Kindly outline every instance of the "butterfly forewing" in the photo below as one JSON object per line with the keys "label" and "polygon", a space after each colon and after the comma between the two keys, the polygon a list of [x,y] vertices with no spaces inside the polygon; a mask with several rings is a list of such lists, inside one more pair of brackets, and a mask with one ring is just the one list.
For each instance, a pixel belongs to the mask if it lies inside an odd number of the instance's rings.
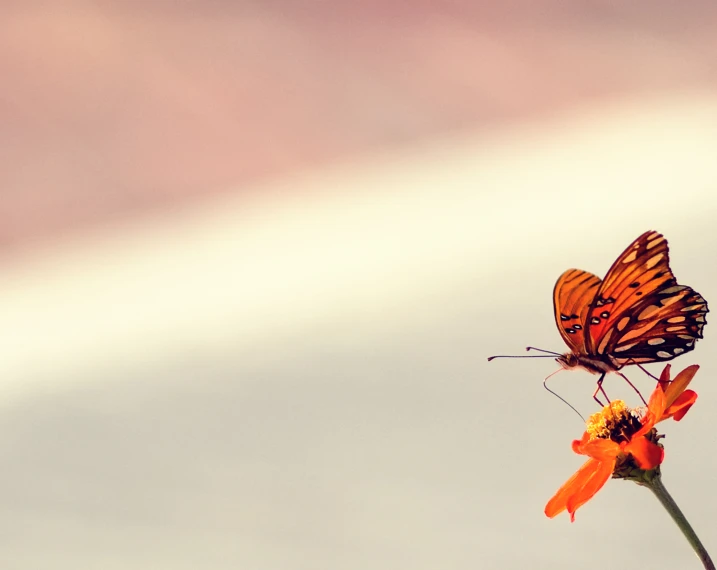
{"label": "butterfly forewing", "polygon": [[564,272],[557,281],[554,290],[554,307],[556,323],[561,335],[571,351],[577,354],[586,354],[585,332],[589,309],[591,304],[594,299],[601,281],[597,276],[588,272],[576,269],[571,269]]}
{"label": "butterfly forewing", "polygon": [[618,258],[609,270],[589,308],[586,322],[588,333],[586,339],[587,352],[596,355],[608,355],[615,359],[617,364],[631,362],[648,362],[668,360],[694,348],[695,340],[702,337],[702,330],[708,309],[705,300],[689,287],[678,285],[669,267],[668,243],[660,233],[650,231],[637,238]]}
{"label": "butterfly forewing", "polygon": [[664,281],[674,278],[669,266],[669,253],[667,241],[659,232],[648,231],[637,238],[616,260],[607,272],[599,292],[604,297],[615,297],[615,293],[622,293],[621,297],[622,301],[628,301],[631,297],[636,300],[636,292],[641,290],[648,282],[653,290],[655,285],[653,278]]}

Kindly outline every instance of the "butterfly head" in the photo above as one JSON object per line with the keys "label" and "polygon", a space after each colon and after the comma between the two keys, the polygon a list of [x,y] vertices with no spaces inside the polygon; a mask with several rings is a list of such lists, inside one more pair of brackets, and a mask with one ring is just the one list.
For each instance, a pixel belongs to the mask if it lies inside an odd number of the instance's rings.
{"label": "butterfly head", "polygon": [[571,369],[576,367],[580,365],[580,361],[578,357],[573,352],[569,352],[559,356],[555,359],[562,367],[564,369]]}

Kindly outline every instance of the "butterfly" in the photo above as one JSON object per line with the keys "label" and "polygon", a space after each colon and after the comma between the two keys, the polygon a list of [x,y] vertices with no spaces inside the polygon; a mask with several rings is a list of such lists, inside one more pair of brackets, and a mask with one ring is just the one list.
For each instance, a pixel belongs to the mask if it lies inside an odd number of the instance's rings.
{"label": "butterfly", "polygon": [[[559,332],[570,350],[564,354],[527,347],[545,353],[542,357],[555,357],[563,369],[582,368],[600,376],[593,398],[600,402],[596,394],[602,390],[602,381],[607,373],[614,372],[620,375],[637,391],[630,381],[619,371],[625,366],[670,360],[694,349],[696,341],[701,338],[708,310],[706,299],[689,287],[678,284],[669,266],[669,253],[667,241],[659,232],[647,231],[627,247],[611,266],[603,280],[586,271],[575,269],[566,270],[556,282],[553,294],[554,315]],[[489,360],[504,356],[491,356]]]}
{"label": "butterfly", "polygon": [[707,303],[701,295],[687,286],[678,284],[669,266],[669,253],[667,240],[658,232],[648,231],[637,238],[613,263],[603,280],[591,273],[576,269],[569,269],[560,276],[554,287],[553,299],[555,319],[560,335],[571,350],[555,359],[566,369],[580,367],[603,377],[606,373],[620,370],[623,366],[670,360],[693,349],[697,340],[701,338],[708,310]]}

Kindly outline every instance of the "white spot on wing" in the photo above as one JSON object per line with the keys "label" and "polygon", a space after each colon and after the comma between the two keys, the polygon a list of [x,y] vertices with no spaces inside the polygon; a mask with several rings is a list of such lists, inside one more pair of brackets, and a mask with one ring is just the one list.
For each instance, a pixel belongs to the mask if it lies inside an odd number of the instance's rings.
{"label": "white spot on wing", "polygon": [[648,242],[646,248],[648,250],[665,241],[665,237],[657,235],[656,237],[648,238],[652,240]]}
{"label": "white spot on wing", "polygon": [[667,307],[683,299],[687,295],[687,291],[679,292],[670,296],[666,297],[661,300],[662,307]]}
{"label": "white spot on wing", "polygon": [[648,318],[660,309],[660,307],[655,305],[649,305],[642,310],[638,316],[638,321],[644,320]]}
{"label": "white spot on wing", "polygon": [[632,343],[616,347],[613,352],[622,352],[630,349],[638,344],[637,342],[633,343]]}
{"label": "white spot on wing", "polygon": [[598,354],[603,354],[607,345],[612,334],[614,329],[609,329],[607,333],[601,341],[597,349]]}
{"label": "white spot on wing", "polygon": [[652,338],[654,339],[649,339],[648,342],[649,345],[657,345],[662,344],[666,341],[662,338]]}
{"label": "white spot on wing", "polygon": [[672,356],[669,352],[663,351],[659,351],[656,353],[658,357],[663,358],[668,358]]}
{"label": "white spot on wing", "polygon": [[647,269],[650,269],[657,265],[664,256],[663,252],[656,255],[647,260],[646,265]]}
{"label": "white spot on wing", "polygon": [[660,291],[659,293],[662,294],[670,294],[685,290],[688,287],[681,285],[674,285],[676,286],[669,287]]}
{"label": "white spot on wing", "polygon": [[642,336],[647,332],[656,326],[660,321],[656,319],[647,322],[628,331],[620,338],[619,342],[624,343]]}

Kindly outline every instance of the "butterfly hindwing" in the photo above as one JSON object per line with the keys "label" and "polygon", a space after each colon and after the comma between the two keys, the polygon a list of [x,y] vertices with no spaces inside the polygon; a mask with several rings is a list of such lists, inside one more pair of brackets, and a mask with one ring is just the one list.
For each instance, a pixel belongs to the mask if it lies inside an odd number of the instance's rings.
{"label": "butterfly hindwing", "polygon": [[600,285],[601,281],[595,274],[576,269],[571,269],[564,272],[557,281],[554,290],[554,307],[556,324],[563,339],[574,353],[586,354],[586,339],[585,334],[588,312]]}
{"label": "butterfly hindwing", "polygon": [[[702,338],[702,331],[706,321],[705,316],[708,311],[706,302],[702,296],[687,286],[675,285],[661,290],[646,298],[645,302],[618,321],[616,340],[606,348],[615,359],[617,363],[666,361],[691,350],[695,347],[696,340]],[[628,322],[621,332],[619,327],[622,322]],[[630,321],[624,321],[628,316]]]}

